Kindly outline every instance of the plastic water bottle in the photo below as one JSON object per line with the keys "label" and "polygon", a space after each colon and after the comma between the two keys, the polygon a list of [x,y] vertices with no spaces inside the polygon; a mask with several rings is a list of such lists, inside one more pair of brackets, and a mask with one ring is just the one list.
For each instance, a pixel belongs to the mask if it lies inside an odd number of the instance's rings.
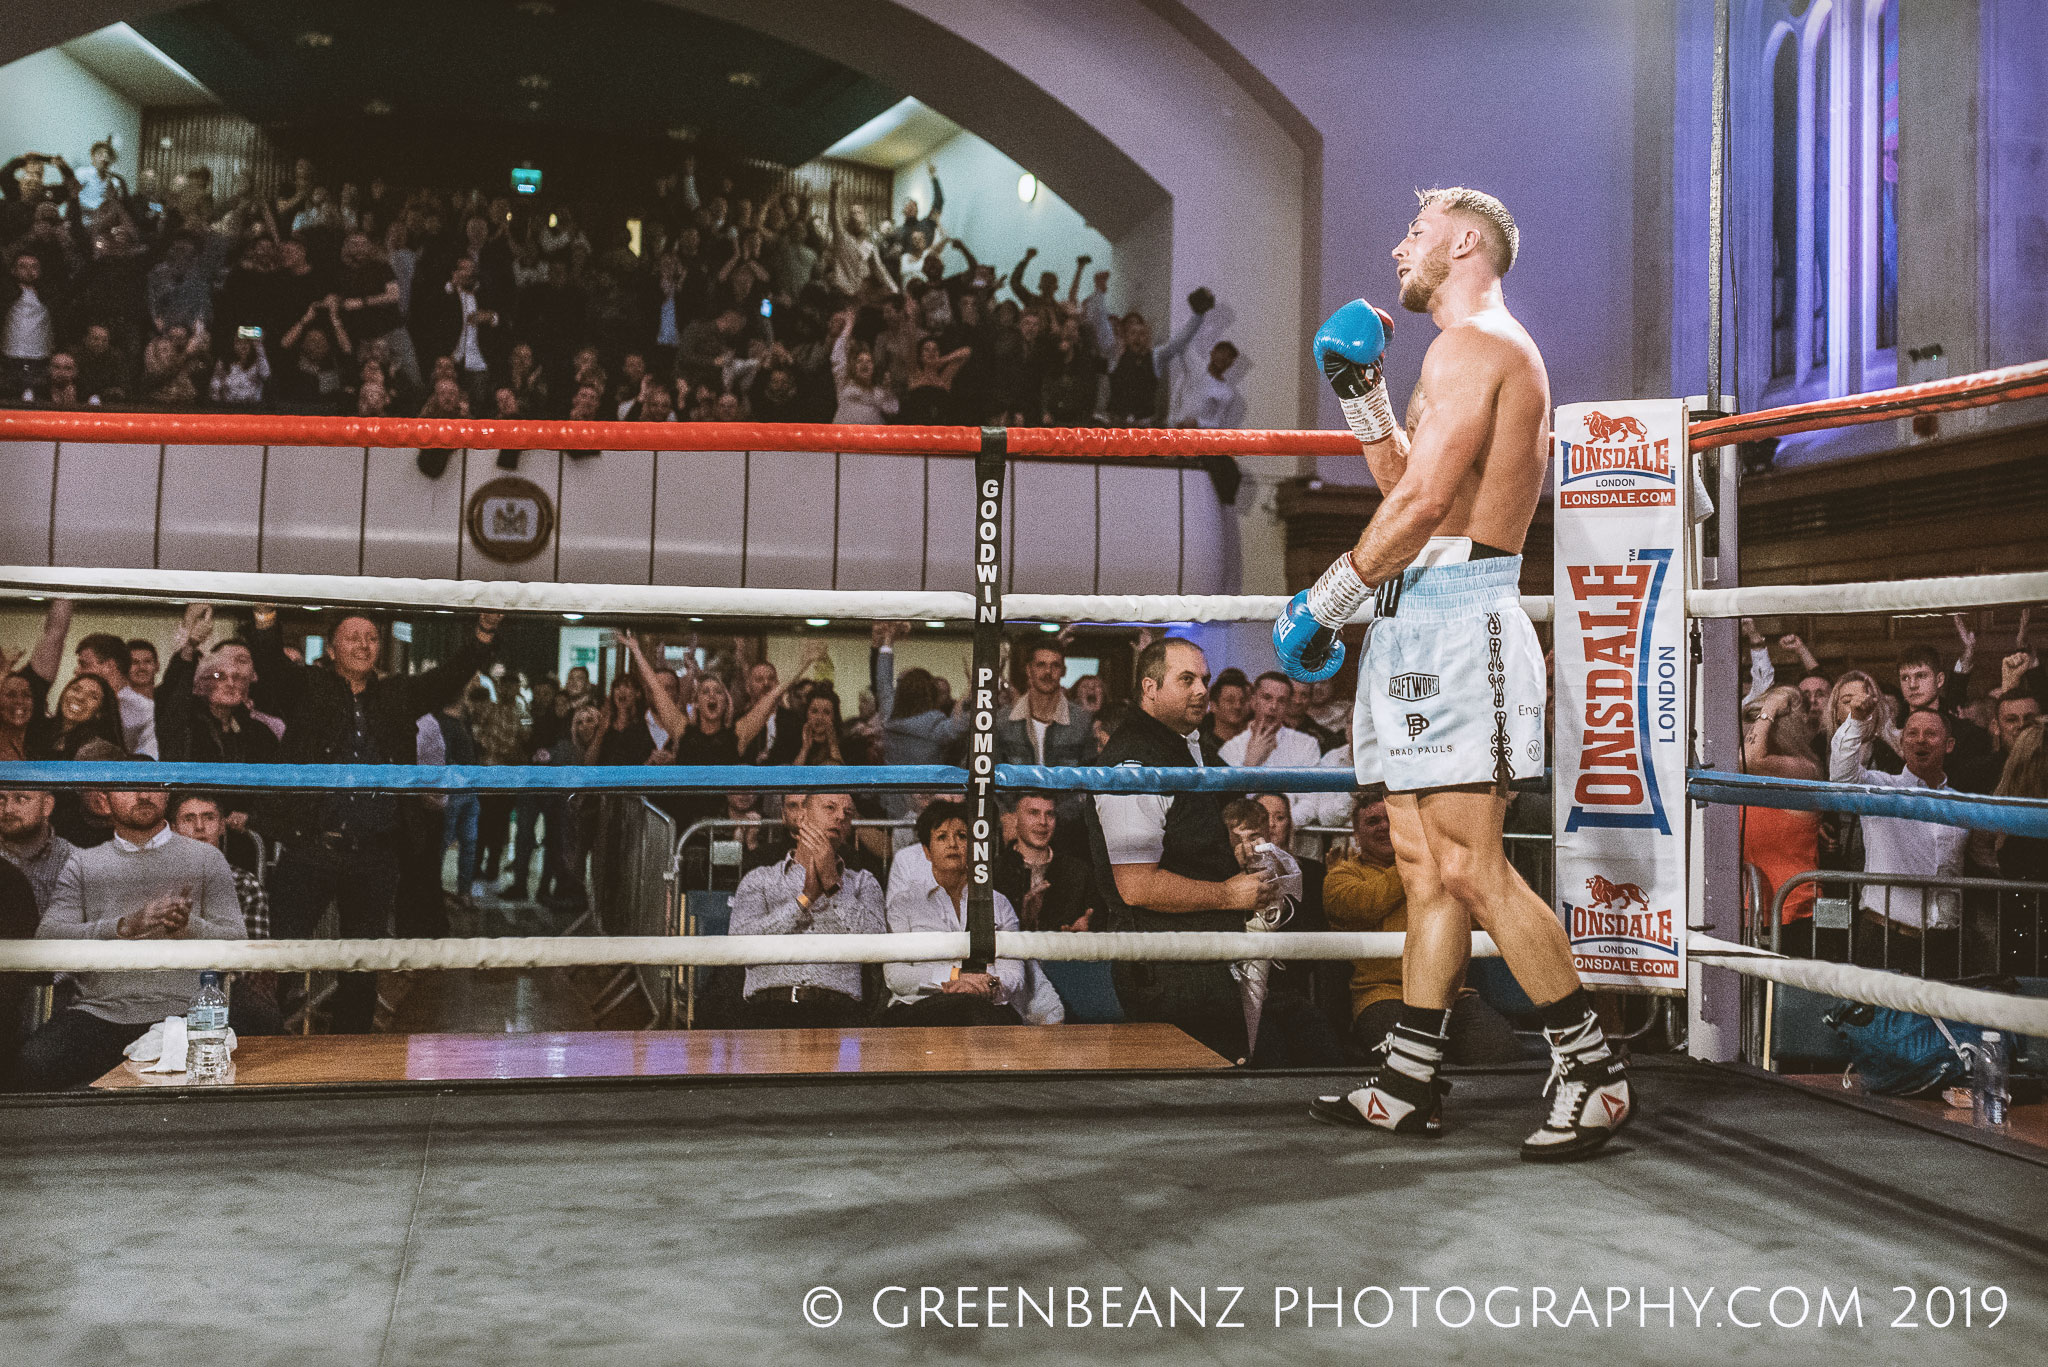
{"label": "plastic water bottle", "polygon": [[2006,1121],[2009,1101],[2007,1048],[2001,1032],[1988,1030],[1983,1033],[1975,1061],[1973,1099],[1974,1116],[1977,1123],[1988,1125],[2003,1125]]}
{"label": "plastic water bottle", "polygon": [[201,975],[201,989],[186,1014],[188,1049],[186,1075],[190,1083],[214,1083],[226,1081],[230,1065],[230,1055],[227,1041],[228,1003],[222,987],[223,975],[217,971],[203,971]]}

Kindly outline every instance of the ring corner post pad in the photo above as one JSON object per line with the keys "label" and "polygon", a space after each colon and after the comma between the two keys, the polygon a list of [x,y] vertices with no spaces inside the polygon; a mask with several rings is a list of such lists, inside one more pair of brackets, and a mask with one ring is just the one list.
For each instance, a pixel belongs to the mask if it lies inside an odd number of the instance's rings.
{"label": "ring corner post pad", "polygon": [[1004,619],[1002,518],[1009,437],[1004,427],[984,427],[975,461],[975,530],[972,592],[975,612],[972,631],[971,734],[966,797],[969,815],[970,861],[966,916],[970,945],[964,971],[982,971],[995,960],[994,866],[1001,835],[1001,821],[996,798],[994,742]]}

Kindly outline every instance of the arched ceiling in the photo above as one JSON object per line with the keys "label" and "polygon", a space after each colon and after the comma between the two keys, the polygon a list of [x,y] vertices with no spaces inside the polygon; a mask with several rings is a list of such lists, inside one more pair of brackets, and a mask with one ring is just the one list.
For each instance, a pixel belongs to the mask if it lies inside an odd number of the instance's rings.
{"label": "arched ceiling", "polygon": [[[1035,173],[1112,241],[1170,203],[1165,189],[1108,137],[1009,65],[947,28],[892,0],[665,0],[655,1],[711,21],[694,32],[725,37],[742,30],[774,40],[754,47],[758,53],[777,54],[793,88],[807,80],[830,87],[813,118],[785,117],[781,160],[797,159],[817,128],[843,121],[846,111],[863,108],[882,90],[911,95],[965,126]],[[499,9],[502,24],[533,26],[532,0],[452,0],[451,5],[387,4],[385,0],[321,0],[284,9],[255,0],[232,0],[196,10],[238,12],[263,20],[266,44],[285,32],[353,30],[363,22],[347,14],[373,15],[389,8],[397,17],[384,23],[392,46],[432,42],[436,51],[462,50],[464,28],[445,21],[452,10],[479,11],[478,27]],[[177,0],[51,0],[46,5],[24,8],[0,34],[0,65],[124,19],[146,30],[176,26],[195,32]],[[509,73],[513,89],[471,92],[516,114],[529,99],[559,99],[553,91],[529,92]],[[456,73],[460,58],[435,77],[450,91],[462,92],[470,78]],[[651,106],[677,102],[678,92],[649,88],[644,93]],[[718,80],[717,96],[736,95],[738,107],[753,93]],[[581,10],[581,0],[542,0],[564,14]],[[473,44],[489,49],[501,39],[479,36]],[[886,106],[877,104],[834,137]],[[607,89],[606,105],[620,106],[620,98]],[[714,64],[727,60],[715,51],[707,59]],[[400,98],[422,100],[421,91]]]}

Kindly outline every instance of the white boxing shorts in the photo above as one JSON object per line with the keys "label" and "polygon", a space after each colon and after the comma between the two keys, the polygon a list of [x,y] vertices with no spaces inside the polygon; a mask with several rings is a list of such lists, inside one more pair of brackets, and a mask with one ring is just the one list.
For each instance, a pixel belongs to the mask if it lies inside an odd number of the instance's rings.
{"label": "white boxing shorts", "polygon": [[1485,783],[1503,789],[1515,779],[1542,775],[1546,684],[1543,652],[1533,626],[1519,605],[1520,556],[1497,557],[1411,569],[1382,589],[1380,615],[1369,626],[1354,708],[1353,756],[1359,784],[1384,784],[1390,792],[1412,792]]}

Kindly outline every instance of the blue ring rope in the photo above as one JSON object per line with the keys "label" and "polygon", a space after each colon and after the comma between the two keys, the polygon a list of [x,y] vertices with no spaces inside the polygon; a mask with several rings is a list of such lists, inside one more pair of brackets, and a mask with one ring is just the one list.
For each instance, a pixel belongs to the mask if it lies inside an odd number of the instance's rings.
{"label": "blue ring rope", "polygon": [[[484,766],[286,765],[40,761],[0,765],[0,788],[78,789],[140,784],[234,792],[285,791],[544,793],[701,793],[737,791],[937,791],[965,787],[966,770],[951,766]],[[1795,810],[1830,811],[1914,820],[2048,839],[2048,800],[1829,783],[1693,769],[1687,791],[1692,800]],[[1213,792],[1345,793],[1356,787],[1352,772],[1344,768],[1069,767],[998,765],[997,788],[1010,791],[1130,793]],[[1542,780],[1518,782],[1517,789],[1540,790]]]}

